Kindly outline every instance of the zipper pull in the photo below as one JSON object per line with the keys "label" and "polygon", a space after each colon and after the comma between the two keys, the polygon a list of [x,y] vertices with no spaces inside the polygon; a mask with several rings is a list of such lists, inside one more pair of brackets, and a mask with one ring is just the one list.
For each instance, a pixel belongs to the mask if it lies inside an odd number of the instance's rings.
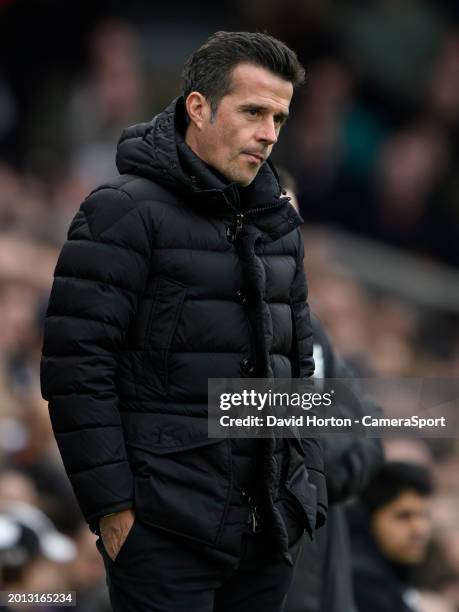
{"label": "zipper pull", "polygon": [[234,239],[237,239],[238,235],[241,230],[243,226],[244,214],[242,213],[237,213],[236,216],[236,222],[234,234]]}

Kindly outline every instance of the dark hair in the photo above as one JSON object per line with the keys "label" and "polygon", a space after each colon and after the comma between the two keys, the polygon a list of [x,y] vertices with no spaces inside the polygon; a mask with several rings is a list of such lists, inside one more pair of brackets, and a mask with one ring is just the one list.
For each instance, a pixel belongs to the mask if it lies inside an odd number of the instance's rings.
{"label": "dark hair", "polygon": [[361,502],[371,514],[395,499],[402,493],[409,490],[413,490],[422,496],[427,497],[433,492],[433,484],[430,472],[426,467],[413,463],[397,462],[393,461],[385,464],[361,494]]}
{"label": "dark hair", "polygon": [[304,82],[305,72],[295,53],[281,41],[267,34],[255,32],[234,32],[218,31],[209,37],[205,43],[190,56],[186,62],[182,72],[183,84],[183,94],[185,98],[193,91],[199,91],[210,103],[214,115],[220,100],[230,91],[232,71],[239,63],[250,63],[266,69],[297,87]]}

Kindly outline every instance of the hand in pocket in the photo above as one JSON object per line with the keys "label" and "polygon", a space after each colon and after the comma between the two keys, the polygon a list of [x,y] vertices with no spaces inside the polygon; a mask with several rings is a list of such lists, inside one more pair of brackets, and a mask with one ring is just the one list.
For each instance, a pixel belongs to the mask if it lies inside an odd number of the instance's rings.
{"label": "hand in pocket", "polygon": [[99,526],[102,542],[107,553],[111,560],[115,561],[130,532],[133,527],[135,520],[135,515],[133,510],[129,509],[100,518]]}

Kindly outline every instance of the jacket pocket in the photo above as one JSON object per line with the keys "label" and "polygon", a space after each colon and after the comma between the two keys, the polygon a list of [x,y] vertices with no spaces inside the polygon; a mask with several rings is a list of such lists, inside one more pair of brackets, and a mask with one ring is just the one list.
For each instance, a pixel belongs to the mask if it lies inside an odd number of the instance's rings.
{"label": "jacket pocket", "polygon": [[160,389],[163,393],[167,392],[168,384],[168,361],[171,344],[179,321],[188,288],[183,284],[167,277],[161,276],[157,280],[154,296],[147,327],[146,338],[147,358],[151,361],[147,366],[147,370],[156,372]]}
{"label": "jacket pocket", "polygon": [[289,479],[285,483],[285,487],[297,505],[303,518],[303,525],[306,529],[311,537],[316,527],[317,505],[317,490],[315,485],[310,482],[308,472],[304,464],[301,464]]}
{"label": "jacket pocket", "polygon": [[[231,464],[228,440],[207,438],[207,420],[178,415],[142,414],[130,414],[131,427],[126,428],[126,447],[135,481],[135,507],[137,516],[146,523],[210,545],[217,545],[225,518],[231,480]],[[196,421],[204,422],[197,425]]]}

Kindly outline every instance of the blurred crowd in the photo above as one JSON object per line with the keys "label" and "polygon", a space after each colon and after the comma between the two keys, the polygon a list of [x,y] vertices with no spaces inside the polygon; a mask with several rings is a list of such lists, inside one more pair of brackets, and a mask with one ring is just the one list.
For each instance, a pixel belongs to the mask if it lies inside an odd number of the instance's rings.
{"label": "blurred crowd", "polygon": [[[363,376],[384,376],[458,378],[459,369],[459,301],[454,301],[450,285],[459,278],[459,14],[455,3],[412,0],[278,2],[254,0],[239,4],[240,29],[265,29],[289,43],[305,63],[308,75],[306,86],[298,93],[274,160],[291,173],[305,227],[306,263],[311,307],[325,325],[336,350]],[[77,590],[79,611],[102,612],[109,610],[102,562],[82,518],[64,472],[51,431],[46,403],[40,397],[39,368],[42,323],[55,264],[72,216],[89,191],[115,173],[116,142],[125,126],[152,118],[162,103],[179,92],[179,76],[151,74],[147,55],[149,26],[109,18],[97,24],[88,38],[85,64],[71,74],[46,79],[26,116],[21,116],[10,82],[0,75],[0,426],[0,587],[28,590]],[[426,557],[416,573],[416,586],[424,593],[423,612],[459,611],[459,431],[457,437],[384,441],[387,457],[428,467],[435,485],[431,506],[432,534]],[[364,265],[369,248],[374,254],[371,279],[359,266],[350,266],[339,246],[342,235]],[[411,287],[436,291],[435,300],[424,300]],[[17,137],[21,143],[19,155],[8,155],[8,145]],[[387,264],[396,253],[396,265]],[[391,275],[398,279],[391,290]]]}

